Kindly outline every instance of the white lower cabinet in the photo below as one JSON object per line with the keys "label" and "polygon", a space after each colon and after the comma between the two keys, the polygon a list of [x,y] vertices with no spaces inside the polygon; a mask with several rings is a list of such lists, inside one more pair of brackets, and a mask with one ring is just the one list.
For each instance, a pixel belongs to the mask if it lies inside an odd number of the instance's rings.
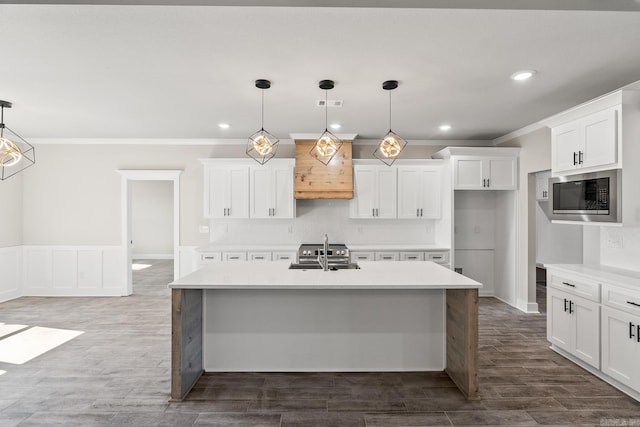
{"label": "white lower cabinet", "polygon": [[374,261],[375,259],[375,252],[365,251],[352,251],[351,254],[351,259],[353,262],[364,261]]}
{"label": "white lower cabinet", "polygon": [[375,255],[375,261],[398,261],[399,259],[399,253],[397,252],[376,252]]}
{"label": "white lower cabinet", "polygon": [[288,261],[295,262],[296,260],[296,253],[294,252],[273,252],[272,256],[272,260],[277,261],[283,261],[287,260]]}
{"label": "white lower cabinet", "polygon": [[247,253],[245,252],[223,252],[223,257],[224,261],[246,261],[247,259]]}
{"label": "white lower cabinet", "polygon": [[622,383],[636,390],[640,390],[640,337],[640,317],[609,307],[602,307],[602,322],[601,326],[602,342],[602,372]]}
{"label": "white lower cabinet", "polygon": [[599,277],[597,270],[582,269],[581,274],[575,274],[563,268],[559,270],[547,264],[547,339],[556,347],[594,367],[598,376],[638,399],[640,392],[640,289],[624,285],[607,283],[608,277]]}
{"label": "white lower cabinet", "polygon": [[272,256],[271,252],[247,252],[247,259],[250,261],[270,261],[272,260]]}
{"label": "white lower cabinet", "polygon": [[547,331],[548,340],[554,344],[596,368],[600,367],[600,338],[598,333],[594,333],[599,327],[600,318],[599,314],[600,308],[598,303],[550,287],[548,291],[548,304]]}

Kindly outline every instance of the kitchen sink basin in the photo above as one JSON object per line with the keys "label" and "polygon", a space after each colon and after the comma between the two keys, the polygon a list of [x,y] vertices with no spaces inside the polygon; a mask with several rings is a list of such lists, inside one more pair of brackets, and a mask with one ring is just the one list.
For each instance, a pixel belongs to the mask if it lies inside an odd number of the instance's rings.
{"label": "kitchen sink basin", "polygon": [[[305,263],[301,264],[297,263],[293,263],[289,265],[289,269],[308,270],[322,270],[322,265],[315,263]],[[333,264],[329,263],[329,270],[334,271],[338,270],[351,269],[360,269],[357,263],[341,264]]]}

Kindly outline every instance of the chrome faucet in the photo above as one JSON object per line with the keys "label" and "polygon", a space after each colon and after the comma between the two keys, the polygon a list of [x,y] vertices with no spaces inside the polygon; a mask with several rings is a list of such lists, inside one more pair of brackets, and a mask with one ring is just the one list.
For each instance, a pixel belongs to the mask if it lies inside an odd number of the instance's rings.
{"label": "chrome faucet", "polygon": [[329,245],[328,240],[328,235],[324,233],[323,252],[319,253],[318,256],[318,263],[322,266],[324,271],[328,271],[329,267],[328,254]]}

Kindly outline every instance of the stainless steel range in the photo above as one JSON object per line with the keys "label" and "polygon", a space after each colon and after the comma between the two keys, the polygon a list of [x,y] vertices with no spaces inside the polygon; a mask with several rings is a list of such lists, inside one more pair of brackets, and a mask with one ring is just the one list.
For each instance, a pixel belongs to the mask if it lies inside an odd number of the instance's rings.
{"label": "stainless steel range", "polygon": [[289,269],[326,269],[330,270],[345,269],[355,269],[359,268],[357,264],[351,263],[350,255],[350,251],[345,244],[327,244],[326,257],[325,256],[325,244],[319,243],[317,244],[303,244],[298,248],[297,258],[298,262],[290,265]]}

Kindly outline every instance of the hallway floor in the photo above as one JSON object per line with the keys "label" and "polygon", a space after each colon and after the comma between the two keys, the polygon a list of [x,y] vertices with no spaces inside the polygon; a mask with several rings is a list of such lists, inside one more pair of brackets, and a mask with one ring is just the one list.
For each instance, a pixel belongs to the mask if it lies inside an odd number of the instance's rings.
{"label": "hallway floor", "polygon": [[[35,326],[83,331],[81,335],[23,364],[0,363],[0,401],[0,426],[286,426],[338,426],[526,425],[640,425],[640,404],[551,351],[545,338],[545,315],[523,313],[493,298],[482,298],[480,308],[480,383],[482,400],[466,402],[447,377],[439,373],[291,373],[287,374],[231,373],[204,376],[185,402],[169,402],[170,346],[170,298],[166,283],[172,279],[171,261],[143,261],[153,266],[135,272],[134,295],[124,298],[46,298],[26,297],[0,304],[0,323],[25,325],[22,331]],[[17,335],[19,331],[1,338]]]}

